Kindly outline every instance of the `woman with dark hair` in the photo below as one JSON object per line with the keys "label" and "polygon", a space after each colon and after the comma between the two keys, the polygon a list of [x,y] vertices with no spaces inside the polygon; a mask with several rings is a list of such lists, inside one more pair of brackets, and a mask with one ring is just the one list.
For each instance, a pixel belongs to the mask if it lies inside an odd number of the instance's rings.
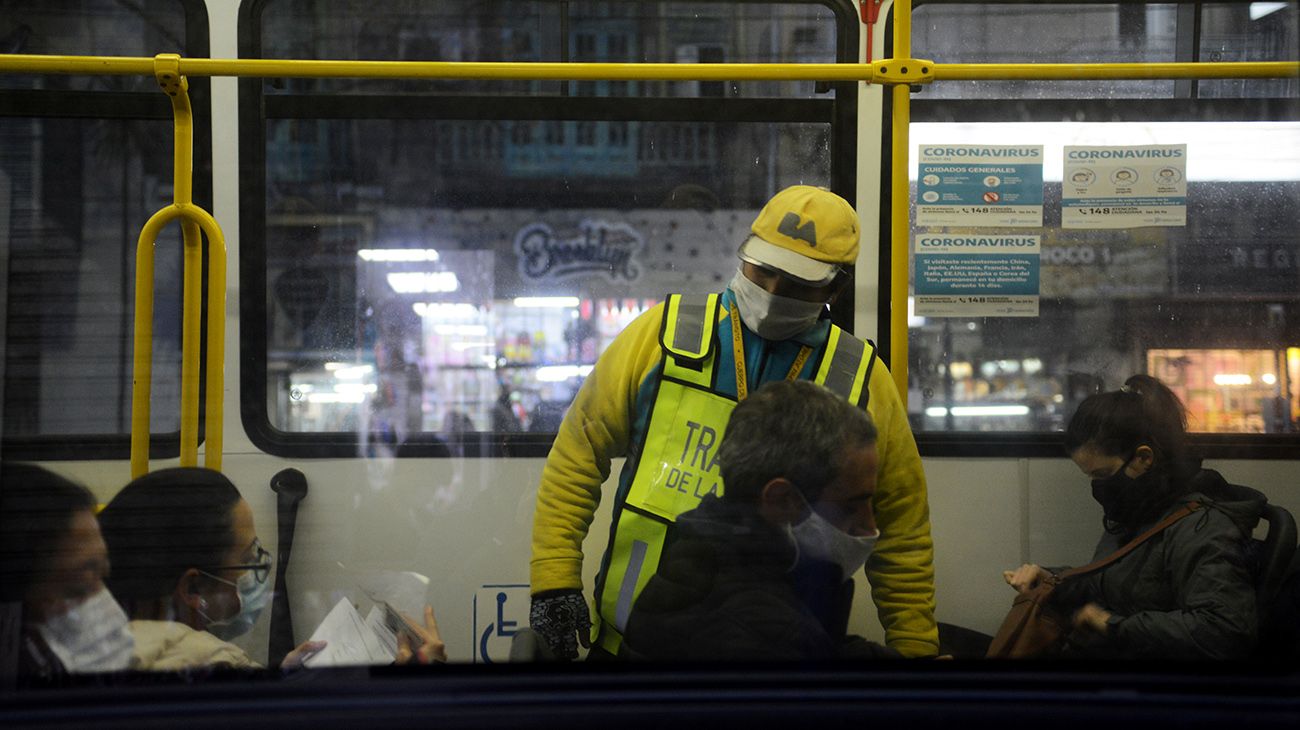
{"label": "woman with dark hair", "polygon": [[[1053,593],[1053,602],[1071,616],[1074,628],[1067,651],[1080,656],[1150,658],[1227,659],[1243,657],[1254,649],[1257,627],[1254,581],[1244,550],[1267,499],[1256,490],[1228,484],[1218,472],[1200,468],[1200,461],[1188,452],[1185,409],[1175,394],[1154,377],[1135,374],[1117,391],[1096,394],[1084,400],[1066,428],[1065,441],[1070,457],[1092,481],[1092,494],[1104,509],[1104,533],[1094,553],[1094,560],[1108,556],[1188,503],[1197,502],[1202,508],[1178,521],[1104,569],[1062,582]],[[1023,593],[1058,571],[1029,564],[1003,574],[1008,583]]]}
{"label": "woman with dark hair", "polygon": [[150,670],[170,670],[201,666],[256,667],[255,663],[243,650],[227,641],[249,630],[269,600],[271,559],[257,539],[251,509],[232,482],[219,472],[192,467],[159,470],[130,482],[100,514],[101,526],[115,570],[107,585],[131,617],[131,628],[136,637],[135,668]]}
{"label": "woman with dark hair", "polygon": [[[212,666],[254,668],[259,666],[246,652],[228,641],[250,631],[272,595],[272,559],[257,537],[252,510],[231,481],[219,472],[194,467],[159,470],[132,481],[112,500],[99,517],[114,569],[107,585],[131,616],[131,629],[137,639],[133,668],[160,671]],[[408,650],[404,657],[428,663],[431,651],[446,659],[431,616],[426,611],[425,644],[413,658]],[[308,640],[289,653],[281,664],[285,668],[296,667],[325,644]]]}
{"label": "woman with dark hair", "polygon": [[20,642],[5,644],[18,647],[18,674],[51,676],[63,672],[113,671],[126,668],[131,658],[132,637],[127,628],[127,617],[104,585],[109,569],[107,551],[94,515],[96,501],[86,489],[40,467],[22,464],[6,463],[0,466],[0,601],[3,605],[6,631],[19,631]]}

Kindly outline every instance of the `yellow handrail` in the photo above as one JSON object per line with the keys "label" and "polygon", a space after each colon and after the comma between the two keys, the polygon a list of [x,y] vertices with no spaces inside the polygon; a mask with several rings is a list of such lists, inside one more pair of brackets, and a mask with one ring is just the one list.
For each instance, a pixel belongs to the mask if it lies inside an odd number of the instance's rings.
{"label": "yellow handrail", "polygon": [[[778,80],[859,81],[876,84],[923,83],[936,79],[949,80],[1047,79],[1052,80],[1279,78],[1300,77],[1300,62],[1233,62],[1078,64],[941,64],[900,54],[893,58],[862,64],[721,63],[717,64],[637,63],[442,62],[178,58],[178,74],[188,77],[232,76],[251,77],[501,80]],[[0,54],[0,72],[15,73],[119,75],[153,75],[155,59],[143,57],[74,56]],[[904,79],[896,75],[900,60],[910,66],[917,77]],[[925,75],[918,74],[921,67],[929,69]]]}
{"label": "yellow handrail", "polygon": [[159,231],[174,219],[181,222],[183,241],[183,283],[180,465],[197,467],[202,279],[202,253],[200,229],[209,240],[206,429],[205,467],[221,470],[223,413],[226,250],[223,233],[213,217],[192,201],[192,159],[193,117],[185,78],[179,71],[179,55],[162,53],[154,59],[154,75],[163,91],[171,98],[174,117],[174,203],[154,214],[144,225],[137,245],[131,455],[132,479],[147,473],[149,457],[152,355],[152,332],[155,244]]}

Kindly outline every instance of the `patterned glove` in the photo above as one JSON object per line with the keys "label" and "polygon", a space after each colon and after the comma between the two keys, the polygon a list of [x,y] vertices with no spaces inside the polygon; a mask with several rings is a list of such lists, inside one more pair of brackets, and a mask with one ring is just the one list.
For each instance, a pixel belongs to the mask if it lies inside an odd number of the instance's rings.
{"label": "patterned glove", "polygon": [[530,616],[530,625],[547,643],[556,656],[565,660],[577,659],[577,647],[578,640],[585,647],[589,647],[591,622],[587,605],[579,589],[562,589],[542,593],[532,597]]}

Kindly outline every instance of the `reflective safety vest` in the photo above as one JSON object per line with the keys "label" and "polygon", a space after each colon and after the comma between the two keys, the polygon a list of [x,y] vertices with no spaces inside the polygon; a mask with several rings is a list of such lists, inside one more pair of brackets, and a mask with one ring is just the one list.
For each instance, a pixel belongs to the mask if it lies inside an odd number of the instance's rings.
{"label": "reflective safety vest", "polygon": [[[705,495],[724,492],[716,455],[724,430],[737,401],[735,396],[716,390],[717,377],[730,377],[732,373],[716,373],[717,327],[720,315],[721,294],[693,296],[671,295],[666,299],[660,341],[664,355],[649,419],[641,440],[636,470],[622,505],[616,504],[615,526],[596,585],[597,632],[596,645],[616,656],[635,600],[656,571],[667,536],[678,516],[695,508]],[[876,358],[874,346],[832,325],[812,380],[866,409],[869,377]],[[787,376],[789,380],[799,378],[800,367]]]}

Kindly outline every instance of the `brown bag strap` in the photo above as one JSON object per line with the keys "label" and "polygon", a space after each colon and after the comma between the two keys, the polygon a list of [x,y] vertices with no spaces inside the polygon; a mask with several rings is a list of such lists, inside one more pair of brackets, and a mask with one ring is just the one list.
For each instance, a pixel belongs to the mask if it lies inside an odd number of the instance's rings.
{"label": "brown bag strap", "polygon": [[1062,580],[1097,571],[1119,560],[1148,540],[1166,529],[1185,517],[1202,508],[1201,504],[1195,500],[1187,503],[1180,509],[1135,538],[1115,552],[1108,556],[1082,567],[1071,569],[1059,575],[1057,580]]}

